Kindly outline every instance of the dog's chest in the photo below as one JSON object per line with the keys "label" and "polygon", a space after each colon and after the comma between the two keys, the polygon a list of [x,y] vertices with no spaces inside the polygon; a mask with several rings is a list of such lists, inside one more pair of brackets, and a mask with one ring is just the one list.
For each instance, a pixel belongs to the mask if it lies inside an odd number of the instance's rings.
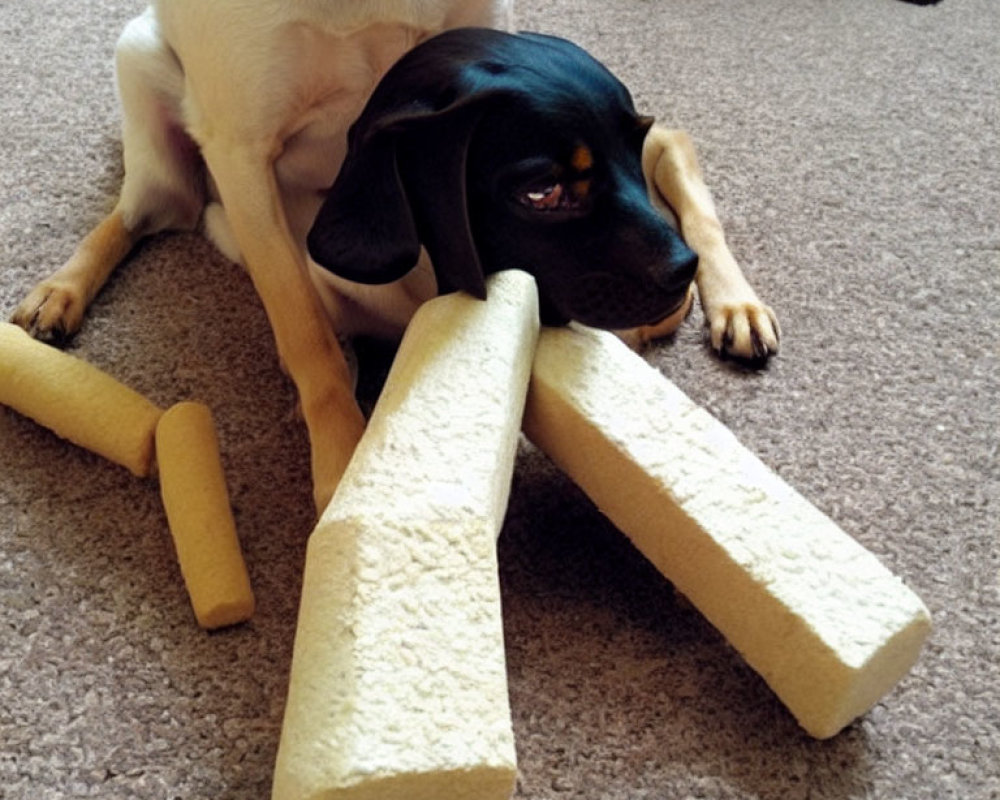
{"label": "dog's chest", "polygon": [[284,75],[281,81],[288,89],[290,98],[282,154],[277,163],[278,177],[283,186],[322,190],[332,183],[345,156],[347,129],[359,115],[376,84],[393,63],[426,34],[405,25],[377,24],[344,36],[301,27],[286,34],[277,67]]}
{"label": "dog's chest", "polygon": [[[163,21],[166,42],[177,55],[186,76],[183,110],[185,127],[201,147],[215,135],[253,146],[264,146],[281,154],[276,164],[280,184],[288,190],[328,188],[339,170],[346,148],[346,134],[384,73],[408,50],[435,31],[402,22],[375,22],[347,31],[338,22],[287,13],[273,25],[227,17],[224,8],[205,6],[181,15],[178,2],[169,7],[174,12]],[[226,50],[225,60],[220,59],[218,32],[229,27],[234,44]]]}

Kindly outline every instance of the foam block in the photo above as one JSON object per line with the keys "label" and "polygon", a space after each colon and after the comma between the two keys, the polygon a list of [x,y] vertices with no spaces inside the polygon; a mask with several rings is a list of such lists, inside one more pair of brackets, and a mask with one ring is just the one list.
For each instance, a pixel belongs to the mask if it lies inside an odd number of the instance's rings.
{"label": "foam block", "polygon": [[94,366],[32,338],[19,326],[9,323],[0,323],[0,403],[9,406],[68,440],[127,468],[136,475],[148,476],[152,462],[155,428],[162,411],[144,397]]}
{"label": "foam block", "polygon": [[203,628],[214,629],[247,621],[253,614],[255,601],[239,542],[230,504],[212,414],[206,405],[184,401],[173,406],[164,413],[156,429],[156,446],[161,494],[181,571],[197,621]]}
{"label": "foam block", "polygon": [[422,306],[408,328],[369,425],[332,500],[309,540],[287,703],[273,783],[273,800],[336,798],[363,800],[501,800],[511,796],[517,774],[509,709],[495,543],[505,513],[538,323],[536,289],[528,274],[512,271],[491,276],[485,303],[459,293],[436,298]]}
{"label": "foam block", "polygon": [[576,482],[637,547],[717,627],[771,687],[809,734],[819,738],[831,737],[877,702],[914,664],[931,624],[923,602],[871,554],[740,444],[731,432],[613,336],[584,328],[543,330],[538,346],[525,416],[525,433]]}

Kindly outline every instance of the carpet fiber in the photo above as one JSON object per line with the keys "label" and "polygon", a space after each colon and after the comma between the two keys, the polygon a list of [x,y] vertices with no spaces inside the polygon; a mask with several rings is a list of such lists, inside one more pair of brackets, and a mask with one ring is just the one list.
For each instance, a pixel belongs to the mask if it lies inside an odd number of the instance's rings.
{"label": "carpet fiber", "polygon": [[[605,61],[632,87],[639,109],[692,132],[736,257],[783,324],[783,350],[766,371],[747,371],[715,359],[705,346],[700,311],[647,357],[920,594],[932,611],[936,628],[914,671],[866,716],[830,741],[805,736],[758,676],[542,455],[522,447],[500,550],[510,688],[519,755],[521,799],[756,798],[1000,798],[1000,635],[998,624],[998,409],[1000,405],[1000,96],[1000,16],[993,0],[951,0],[924,8],[887,0],[536,0],[521,4],[520,26],[573,37]],[[100,295],[71,350],[164,405],[195,397],[216,414],[235,511],[259,605],[252,623],[207,635],[194,622],[168,537],[157,486],[71,446],[9,410],[0,417],[0,799],[77,798],[257,800],[267,797],[284,705],[305,546],[312,522],[306,441],[264,317],[246,276],[194,234],[165,236],[142,246]],[[110,59],[117,33],[141,2],[0,0],[0,313],[6,318],[29,287],[58,263],[113,204],[121,169]]]}

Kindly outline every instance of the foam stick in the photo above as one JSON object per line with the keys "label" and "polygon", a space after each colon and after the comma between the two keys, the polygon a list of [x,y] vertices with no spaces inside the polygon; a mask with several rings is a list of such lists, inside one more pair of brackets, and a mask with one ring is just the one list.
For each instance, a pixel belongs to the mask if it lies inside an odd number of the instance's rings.
{"label": "foam stick", "polygon": [[185,402],[174,405],[164,413],[156,429],[156,445],[161,493],[180,567],[196,619],[203,628],[212,629],[243,622],[252,616],[255,604],[232,513],[220,458],[218,441],[210,409],[199,403]]}
{"label": "foam stick", "polygon": [[309,541],[287,704],[275,771],[272,800],[336,797],[348,800],[505,800],[512,793],[517,773],[508,701],[495,543],[506,508],[530,366],[538,328],[537,298],[533,279],[513,270],[490,277],[486,302],[457,293],[424,303],[409,326],[369,425],[337,490]]}
{"label": "foam stick", "polygon": [[731,432],[612,335],[581,329],[546,329],[540,337],[525,416],[525,433],[567,472],[652,563],[714,624],[767,682],[809,734],[821,738],[832,736],[878,701],[912,666],[931,627],[923,602],[870,553],[742,446]]}
{"label": "foam stick", "polygon": [[90,364],[32,338],[20,327],[10,323],[0,323],[0,402],[43,425],[62,437],[127,468],[136,475],[148,476],[152,462],[155,428],[162,411],[144,397]]}

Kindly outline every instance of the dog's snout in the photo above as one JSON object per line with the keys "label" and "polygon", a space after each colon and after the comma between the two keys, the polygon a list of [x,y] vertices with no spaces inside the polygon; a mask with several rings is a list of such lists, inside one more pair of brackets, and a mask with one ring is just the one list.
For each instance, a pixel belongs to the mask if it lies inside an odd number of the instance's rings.
{"label": "dog's snout", "polygon": [[672,288],[685,287],[693,281],[697,271],[699,260],[698,255],[678,237],[670,256],[671,278]]}

